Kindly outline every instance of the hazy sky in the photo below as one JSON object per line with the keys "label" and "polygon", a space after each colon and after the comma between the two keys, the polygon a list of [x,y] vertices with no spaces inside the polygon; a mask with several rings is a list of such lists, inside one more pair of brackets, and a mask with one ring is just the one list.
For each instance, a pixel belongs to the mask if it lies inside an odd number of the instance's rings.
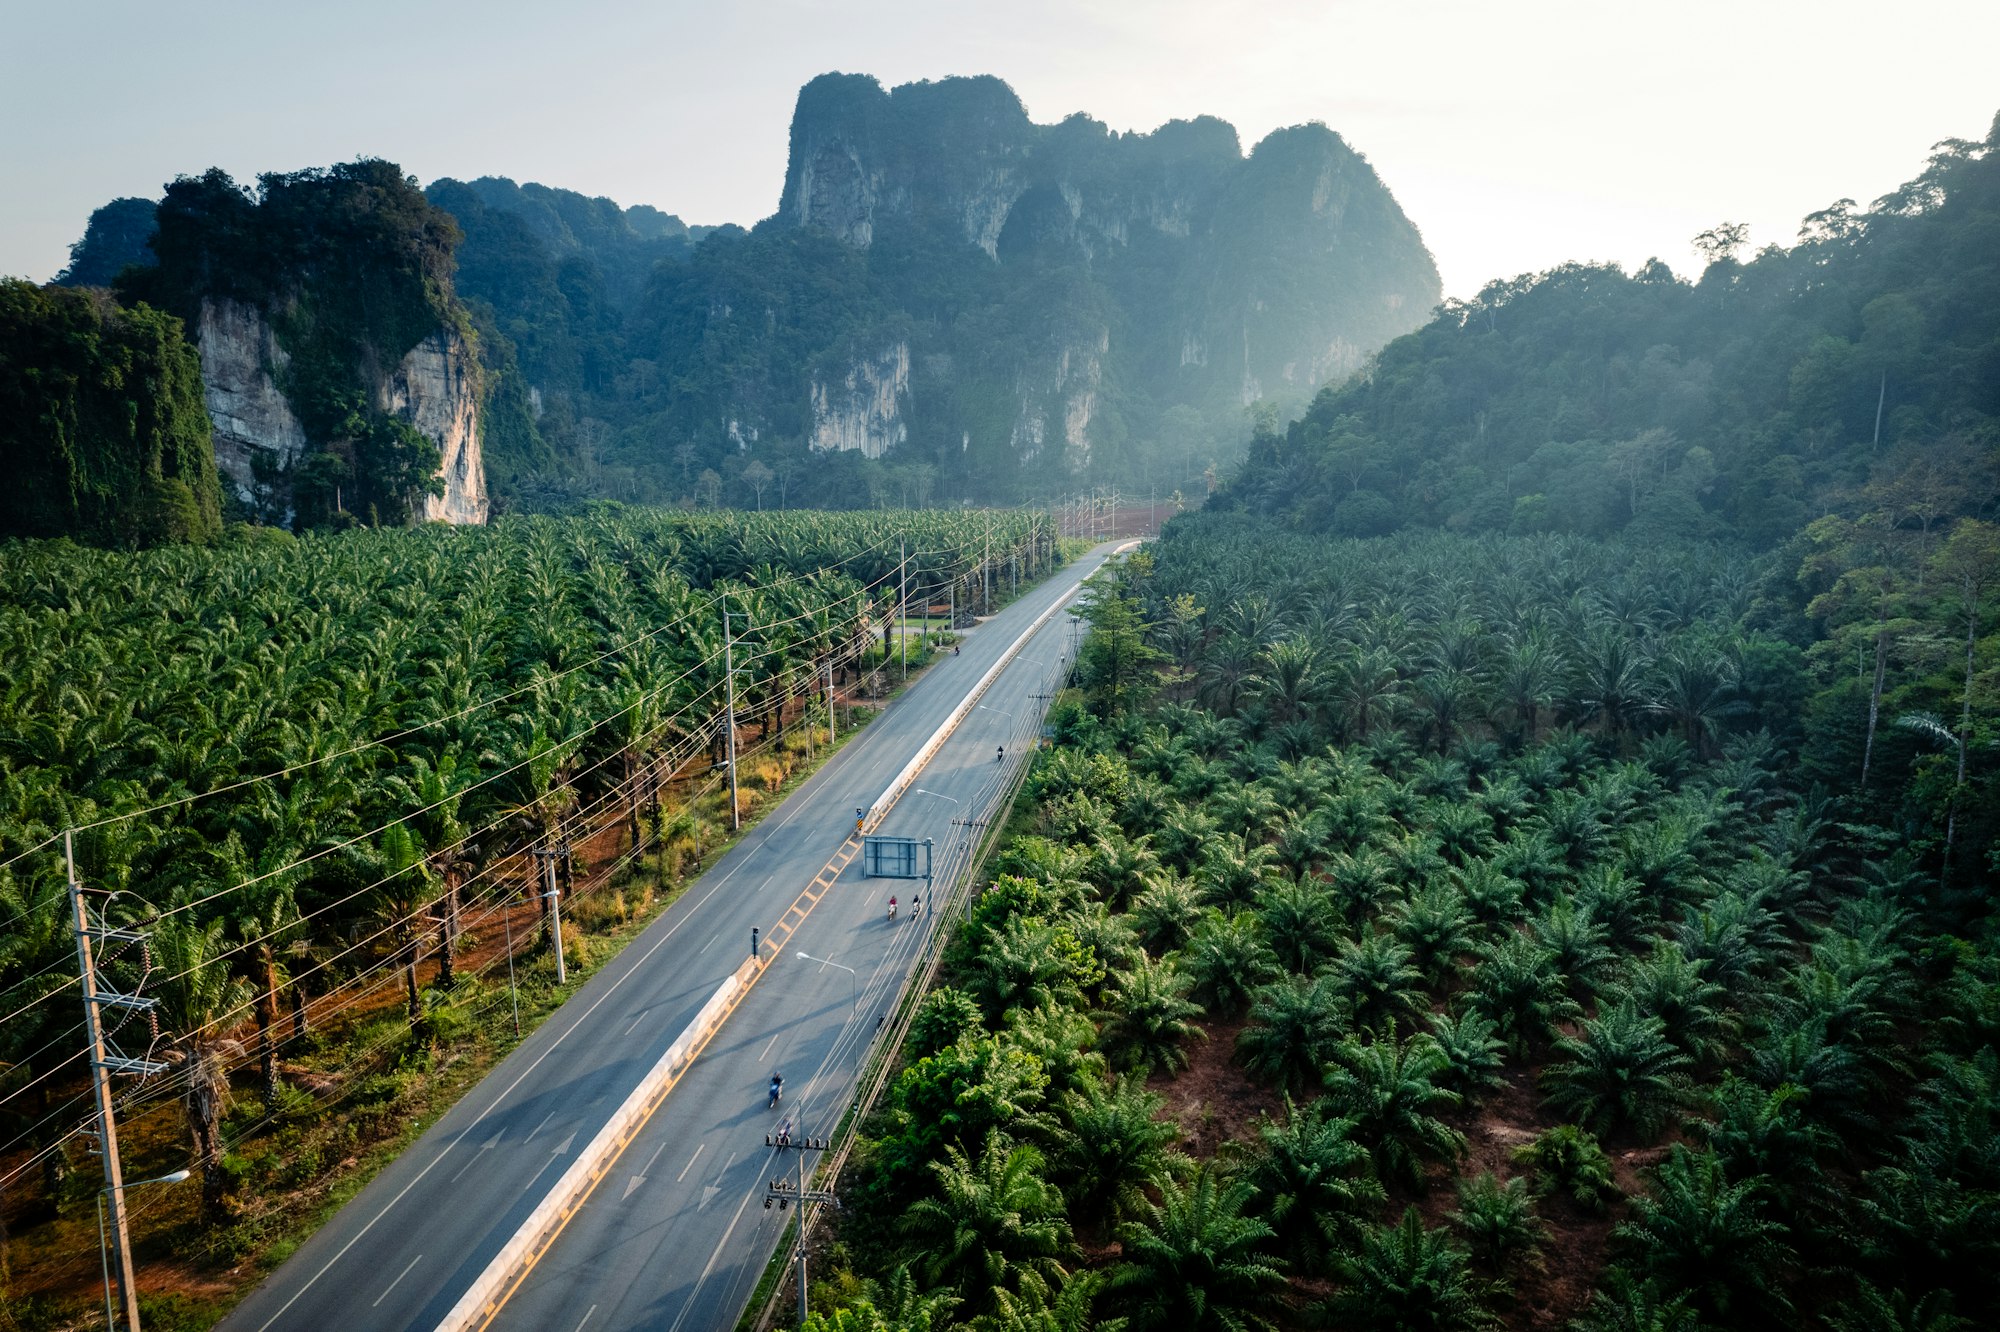
{"label": "hazy sky", "polygon": [[8,0],[0,19],[0,272],[45,280],[60,267],[92,208],[121,194],[155,197],[169,178],[218,164],[241,179],[366,155],[387,156],[418,177],[504,175],[657,206],[693,222],[753,222],[774,210],[783,179],[788,121],[798,86],[824,70],[872,73],[886,83],[986,72],[1007,79],[1039,122],[1083,110],[1121,130],[1206,113],[1231,121],[1247,147],[1275,127],[1320,119],[1373,161],[1436,255],[1449,295],[1469,295],[1487,280],[1578,258],[1692,265],[1691,235],[1722,219],[1750,222],[1753,244],[1792,240],[1802,215],[1844,195],[1865,203],[1917,172],[1936,139],[1984,137],[2000,104],[2000,4],[1991,0],[1606,2],[1051,0],[756,0],[570,0],[563,4],[334,0],[323,4]]}

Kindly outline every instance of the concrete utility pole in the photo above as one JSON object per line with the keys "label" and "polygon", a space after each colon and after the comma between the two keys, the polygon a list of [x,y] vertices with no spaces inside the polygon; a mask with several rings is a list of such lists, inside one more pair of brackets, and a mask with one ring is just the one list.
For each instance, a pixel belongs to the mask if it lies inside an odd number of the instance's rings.
{"label": "concrete utility pole", "polygon": [[739,811],[734,682],[730,613],[725,603],[723,610],[723,621],[725,645],[727,760],[729,781],[731,825],[732,831],[740,831],[740,815]]}
{"label": "concrete utility pole", "polygon": [[825,673],[826,693],[829,727],[829,747],[835,742],[837,721],[836,717],[833,666],[830,657],[826,664]]}
{"label": "concrete utility pole", "polygon": [[[140,1319],[110,1078],[117,1073],[147,1076],[167,1070],[165,1064],[142,1059],[131,1059],[109,1052],[100,1010],[107,1007],[142,1013],[158,1007],[156,1000],[104,990],[97,975],[94,944],[101,941],[142,942],[145,935],[94,924],[76,872],[72,833],[64,831],[66,883],[77,946],[93,1092],[98,1121],[98,1148],[106,1181],[99,1200],[109,1200],[109,1246],[115,1256],[120,1300],[128,1332],[140,1332]],[[110,1302],[107,1291],[107,1321],[110,1317]]]}
{"label": "concrete utility pole", "polygon": [[560,856],[568,856],[568,847],[566,842],[561,849],[549,847],[535,849],[532,853],[541,865],[544,891],[542,899],[546,902],[550,937],[556,958],[556,978],[559,985],[566,984],[566,958],[562,935],[560,915],[560,895],[557,882],[556,860]]}
{"label": "concrete utility pole", "polygon": [[984,552],[981,568],[982,578],[982,612],[988,616],[992,615],[992,552],[991,548],[992,530],[992,515],[989,509],[986,513]]}
{"label": "concrete utility pole", "polygon": [[908,650],[907,639],[907,555],[905,543],[899,543],[899,594],[897,628],[900,649],[902,678],[907,681]]}
{"label": "concrete utility pole", "polygon": [[799,1324],[802,1329],[808,1318],[807,1228],[806,1203],[837,1203],[836,1196],[831,1190],[812,1190],[807,1187],[806,1151],[827,1151],[831,1142],[824,1138],[795,1138],[784,1125],[777,1133],[766,1135],[767,1145],[781,1152],[794,1151],[799,1153],[796,1182],[780,1175],[769,1182],[764,1203],[767,1210],[775,1204],[781,1212],[791,1205],[797,1205],[795,1257]]}

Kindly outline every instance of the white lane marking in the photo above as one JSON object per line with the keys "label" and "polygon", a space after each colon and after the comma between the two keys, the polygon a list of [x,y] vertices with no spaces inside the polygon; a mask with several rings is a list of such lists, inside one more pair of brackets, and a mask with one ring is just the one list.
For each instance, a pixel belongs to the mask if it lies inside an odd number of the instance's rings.
{"label": "white lane marking", "polygon": [[771,1051],[783,1033],[781,1032],[775,1033],[759,1058],[760,1063],[764,1062],[768,1057]]}
{"label": "white lane marking", "polygon": [[711,1256],[690,1292],[689,1297],[680,1314],[671,1326],[670,1332],[679,1332],[693,1308],[698,1294],[713,1271],[736,1226],[755,1193],[754,1189],[746,1194],[730,1224],[723,1234]]}
{"label": "white lane marking", "polygon": [[[469,1123],[429,1161],[267,1319],[254,1332],[266,1332],[322,1278],[427,1176],[453,1149],[471,1136],[519,1087],[629,981],[705,906],[768,841],[768,836],[740,844],[746,855],[722,875],[701,896],[624,970],[617,974],[587,1007],[576,1010],[574,1020],[517,1074]],[[831,782],[831,771],[843,759],[849,765],[862,760],[847,757],[864,751],[850,747],[842,749],[829,764],[813,775],[795,796],[817,785],[820,791]],[[1078,585],[1103,561],[1099,559],[1086,566],[1081,562],[1073,567]],[[794,815],[788,814],[776,827],[784,828]],[[799,801],[799,813],[809,801]],[[623,962],[629,953],[619,955],[618,962]],[[766,884],[776,875],[766,876]],[[559,1011],[568,1012],[571,1004]]]}
{"label": "white lane marking", "polygon": [[663,1141],[648,1160],[646,1164],[642,1169],[642,1174],[649,1173],[652,1166],[664,1151],[668,1143]]}
{"label": "white lane marking", "polygon": [[531,1141],[549,1121],[554,1115],[555,1111],[551,1111],[536,1127],[528,1136],[524,1141],[524,1146]]}
{"label": "white lane marking", "polygon": [[635,1019],[631,1025],[625,1031],[624,1035],[629,1036],[640,1024],[646,1020],[648,1014],[641,1012]]}
{"label": "white lane marking", "polygon": [[418,1254],[389,1285],[373,1303],[372,1307],[379,1307],[387,1296],[414,1267],[423,1255]]}
{"label": "white lane marking", "polygon": [[[721,936],[719,933],[713,937],[698,951],[697,956],[703,954],[718,941]],[[768,876],[766,882],[769,882]]]}
{"label": "white lane marking", "polygon": [[599,1305],[593,1304],[576,1326],[575,1332],[582,1332],[583,1327],[587,1324]]}
{"label": "white lane marking", "polygon": [[698,1145],[694,1153],[687,1164],[676,1178],[676,1183],[682,1182],[689,1171],[705,1149],[705,1143]]}
{"label": "white lane marking", "polygon": [[500,1132],[496,1132],[493,1137],[480,1147],[478,1151],[468,1158],[465,1165],[452,1175],[449,1182],[455,1183],[459,1178],[479,1162],[484,1153],[497,1147],[504,1134]]}

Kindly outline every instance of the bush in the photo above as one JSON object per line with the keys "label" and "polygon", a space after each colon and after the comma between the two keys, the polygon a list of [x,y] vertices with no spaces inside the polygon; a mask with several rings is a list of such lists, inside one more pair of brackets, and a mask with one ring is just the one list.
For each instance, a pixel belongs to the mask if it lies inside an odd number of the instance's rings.
{"label": "bush", "polygon": [[1600,1213],[1608,1200],[1618,1194],[1611,1163],[1594,1136],[1577,1125],[1561,1125],[1541,1133],[1533,1143],[1517,1151],[1515,1160],[1535,1171],[1535,1195],[1542,1198],[1563,1192],[1585,1209]]}

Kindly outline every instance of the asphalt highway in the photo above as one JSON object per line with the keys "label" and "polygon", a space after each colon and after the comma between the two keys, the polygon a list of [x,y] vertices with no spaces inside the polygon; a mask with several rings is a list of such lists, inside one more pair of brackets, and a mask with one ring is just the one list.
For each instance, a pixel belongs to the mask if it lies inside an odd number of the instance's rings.
{"label": "asphalt highway", "polygon": [[[433,1329],[481,1274],[563,1172],[749,952],[752,926],[767,932],[851,835],[856,807],[871,804],[1024,629],[1104,562],[1108,545],[1066,568],[979,627],[777,808],[302,1247],[218,1326],[228,1332],[322,1329]],[[922,884],[866,878],[858,856],[828,890],[499,1313],[494,1328],[601,1332],[606,1329],[726,1329],[734,1324],[790,1215],[761,1206],[767,1181],[797,1167],[765,1145],[765,1135],[788,1117],[796,1135],[830,1136],[851,1097],[869,1044],[936,917],[911,917],[907,904]],[[939,863],[963,854],[1001,791],[999,746],[1018,756],[1031,742],[1077,638],[1070,615],[1056,614],[1025,645],[874,831],[933,840]],[[776,1112],[765,1107],[771,1072],[784,1072],[786,1096]],[[885,912],[892,892],[905,904],[892,921]]]}

